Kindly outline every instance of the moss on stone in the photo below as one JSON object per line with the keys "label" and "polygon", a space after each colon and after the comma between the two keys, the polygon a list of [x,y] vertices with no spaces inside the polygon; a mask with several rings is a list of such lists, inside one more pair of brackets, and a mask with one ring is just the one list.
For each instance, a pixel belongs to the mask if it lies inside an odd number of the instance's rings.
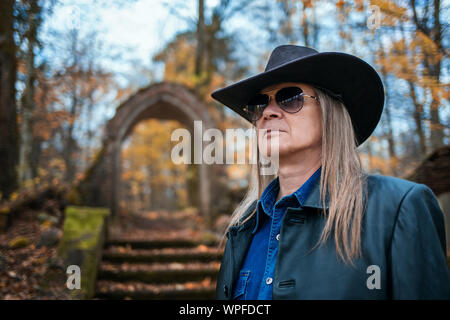
{"label": "moss on stone", "polygon": [[11,210],[10,207],[6,206],[2,206],[1,208],[0,206],[0,214],[9,214]]}
{"label": "moss on stone", "polygon": [[29,238],[22,236],[18,236],[9,242],[9,247],[13,249],[23,248],[24,247],[28,246],[31,242]]}
{"label": "moss on stone", "polygon": [[67,200],[69,204],[76,205],[80,205],[82,202],[81,195],[77,188],[75,187],[74,187],[69,191],[67,192],[66,197]]}
{"label": "moss on stone", "polygon": [[58,248],[58,255],[63,258],[66,263],[66,267],[71,264],[79,264],[81,271],[81,289],[71,291],[74,298],[79,299],[91,298],[94,293],[95,283],[97,271],[105,236],[106,228],[106,220],[110,213],[109,209],[101,208],[70,206],[66,208],[64,225],[63,226],[63,235]]}

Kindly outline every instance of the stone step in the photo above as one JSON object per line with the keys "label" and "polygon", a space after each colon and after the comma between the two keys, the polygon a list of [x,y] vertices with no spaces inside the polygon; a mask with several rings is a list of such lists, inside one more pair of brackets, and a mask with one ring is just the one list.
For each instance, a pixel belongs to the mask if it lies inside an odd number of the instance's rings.
{"label": "stone step", "polygon": [[102,260],[106,262],[117,263],[127,262],[130,263],[144,263],[167,262],[186,262],[199,261],[203,262],[220,261],[223,254],[222,250],[208,247],[202,245],[194,248],[184,248],[148,249],[132,249],[129,247],[111,247],[103,251]]}
{"label": "stone step", "polygon": [[117,282],[101,280],[96,283],[96,297],[99,299],[155,299],[215,299],[215,283],[210,281],[210,279],[206,279],[206,281],[200,282],[190,282],[165,285],[158,285],[139,282]]}
{"label": "stone step", "polygon": [[122,239],[111,239],[106,242],[105,247],[107,248],[115,246],[120,246],[124,247],[128,246],[134,249],[151,249],[174,248],[193,248],[199,246],[199,245],[214,246],[217,244],[215,241],[204,241],[187,239],[181,238],[183,239],[166,239],[144,240]]}
{"label": "stone step", "polygon": [[129,263],[115,264],[104,262],[102,262],[99,269],[98,276],[98,280],[131,281],[136,281],[154,284],[186,282],[189,281],[200,281],[206,278],[216,279],[217,277],[220,266],[220,262],[199,263],[153,263],[149,264],[137,263]]}

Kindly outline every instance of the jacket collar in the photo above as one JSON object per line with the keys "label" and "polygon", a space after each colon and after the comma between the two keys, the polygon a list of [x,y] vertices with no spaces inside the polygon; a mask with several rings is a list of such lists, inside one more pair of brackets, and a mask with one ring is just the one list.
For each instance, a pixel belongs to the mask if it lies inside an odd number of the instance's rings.
{"label": "jacket collar", "polygon": [[[317,179],[317,180],[314,184],[310,193],[306,200],[303,204],[302,207],[307,207],[312,208],[319,209],[323,210],[324,208],[322,204],[322,201],[320,201],[320,179]],[[328,190],[327,190],[325,198],[325,209],[329,209],[329,198],[330,196]]]}
{"label": "jacket collar", "polygon": [[[296,208],[290,207],[286,210],[296,211],[300,211],[304,208],[308,208],[324,210],[323,204],[320,200],[320,178],[314,182],[311,190],[306,200],[303,204]],[[252,234],[255,232],[260,221],[260,216],[263,212],[262,208],[258,208],[257,212],[249,219],[243,225],[230,227],[231,231],[236,233],[247,229],[252,227]],[[249,207],[244,214],[242,220],[245,220],[246,217],[252,213],[256,206],[260,206],[260,201],[255,200]],[[329,208],[329,193],[327,189],[325,201],[325,207],[327,211]]]}
{"label": "jacket collar", "polygon": [[[231,226],[226,234],[229,239],[230,234],[234,236],[238,232],[242,231],[254,225],[256,221],[255,220],[255,216],[258,214],[254,214],[251,218],[247,220],[244,224],[236,225]],[[254,200],[254,201],[246,210],[242,216],[241,220],[239,221],[244,221],[255,209],[258,204],[258,200]]]}
{"label": "jacket collar", "polygon": [[[304,202],[298,189],[294,194],[298,200],[299,206],[292,207],[288,207],[287,210],[295,211],[299,211],[306,207],[310,208],[324,210],[323,205],[320,199],[320,176],[314,179],[312,183],[310,192],[305,201]],[[254,227],[252,231],[252,235],[256,233],[262,218],[261,215],[265,213],[264,208],[262,201],[266,200],[263,197],[267,189],[266,189],[261,198],[257,203],[256,222],[254,222]],[[329,207],[329,193],[327,192],[325,204],[325,208],[328,209]],[[278,183],[278,177],[273,181],[272,181],[268,188],[274,189],[273,183],[275,182]],[[315,174],[320,174],[320,172],[316,172]]]}
{"label": "jacket collar", "polygon": [[[230,286],[230,290],[233,291],[233,285],[239,272],[239,269],[245,257],[245,255],[250,245],[253,234],[250,230],[255,230],[259,217],[258,211],[260,212],[263,210],[257,210],[257,213],[255,214],[242,225],[232,226],[227,233],[227,236],[230,241],[230,245],[233,250],[230,259],[231,267],[229,271]],[[303,205],[298,208],[292,208],[290,207],[286,210],[299,211],[306,207],[324,210],[320,200],[320,179],[318,179],[313,185],[311,192]],[[251,214],[258,204],[256,199],[245,212],[241,221],[248,217]],[[328,198],[327,196],[326,207],[328,210]]]}

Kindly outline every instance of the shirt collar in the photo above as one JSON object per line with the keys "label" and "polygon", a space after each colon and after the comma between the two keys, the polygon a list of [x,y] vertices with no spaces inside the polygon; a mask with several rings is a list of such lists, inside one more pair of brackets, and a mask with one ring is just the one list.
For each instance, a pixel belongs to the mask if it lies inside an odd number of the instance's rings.
{"label": "shirt collar", "polygon": [[[277,202],[282,203],[289,207],[297,207],[305,205],[305,200],[307,200],[310,193],[314,193],[313,197],[316,197],[317,190],[314,190],[319,187],[317,182],[320,177],[321,171],[321,167],[319,167],[308,179],[304,184],[291,194],[284,197]],[[277,177],[272,181],[271,181],[264,191],[257,203],[257,218],[253,234],[257,231],[260,221],[262,217],[260,215],[264,213],[271,218],[273,213],[273,209],[279,190],[279,178]]]}
{"label": "shirt collar", "polygon": [[277,176],[275,179],[271,181],[264,191],[259,200],[260,206],[263,210],[264,212],[270,216],[271,214],[272,209],[275,204],[275,201],[279,192],[280,187],[279,184],[279,179]]}

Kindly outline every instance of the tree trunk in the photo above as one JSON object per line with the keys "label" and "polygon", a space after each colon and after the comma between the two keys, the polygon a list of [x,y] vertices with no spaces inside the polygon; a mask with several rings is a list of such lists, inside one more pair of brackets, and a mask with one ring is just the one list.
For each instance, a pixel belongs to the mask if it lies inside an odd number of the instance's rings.
{"label": "tree trunk", "polygon": [[33,112],[35,108],[34,96],[35,88],[36,72],[34,64],[35,60],[34,50],[37,44],[37,34],[39,9],[37,1],[30,1],[30,8],[27,14],[27,19],[28,31],[26,35],[27,43],[27,50],[25,55],[26,71],[27,73],[25,83],[25,88],[23,92],[22,99],[21,112],[22,118],[20,136],[21,140],[20,147],[19,179],[20,183],[22,183],[33,178],[32,161],[33,139],[33,132],[32,128],[33,118]]}
{"label": "tree trunk", "polygon": [[[437,93],[437,89],[440,83],[441,59],[438,54],[439,53],[445,56],[446,54],[445,50],[442,45],[442,26],[440,22],[441,0],[434,0],[431,5],[431,1],[425,3],[425,8],[426,10],[422,17],[419,17],[415,0],[410,1],[413,13],[413,19],[417,32],[422,34],[433,41],[437,51],[431,53],[424,49],[423,56],[424,75],[430,78],[433,82],[430,87],[432,99],[430,106],[430,143],[433,150],[443,146],[443,140],[444,136],[443,127],[440,121],[439,112],[440,100]],[[432,26],[427,26],[428,18],[427,14],[430,4],[432,7],[433,13]]]}
{"label": "tree trunk", "polygon": [[372,173],[374,173],[373,157],[372,146],[372,142],[370,141],[368,141],[366,145],[367,154],[368,158],[368,171]]}
{"label": "tree trunk", "polygon": [[[398,174],[397,166],[398,160],[397,155],[395,151],[395,144],[393,134],[391,114],[390,105],[390,101],[388,91],[389,87],[388,86],[387,72],[382,64],[381,70],[381,74],[383,79],[384,87],[385,85],[386,98],[384,111],[386,119],[385,124],[386,128],[386,132],[385,132],[388,143],[389,165],[391,173],[395,176]],[[382,45],[379,50],[383,59],[385,58],[384,49]]]}
{"label": "tree trunk", "polygon": [[[386,104],[385,108],[386,122],[385,122],[387,130],[386,135],[388,143],[388,147],[389,159],[391,173],[395,176],[398,174],[397,166],[398,162],[398,158],[395,149],[395,144],[393,136],[392,122],[390,108],[390,103],[389,105],[388,100],[386,97]],[[387,74],[383,73],[384,83],[387,84],[386,79],[386,75]]]}
{"label": "tree trunk", "polygon": [[[203,72],[203,64],[205,48],[205,32],[204,9],[204,0],[198,0],[198,10],[197,33],[197,42],[195,62],[195,74],[197,77],[201,77]],[[198,81],[196,85],[197,89],[202,85],[202,81]]]}
{"label": "tree trunk", "polygon": [[70,121],[66,136],[64,156],[65,166],[66,164],[65,179],[66,182],[71,183],[75,176],[75,166],[73,156],[74,149],[74,145],[75,141],[73,137],[73,132],[76,115],[77,115],[78,101],[76,86],[74,82],[72,90],[72,101],[70,113]]}
{"label": "tree trunk", "polygon": [[[439,98],[437,94],[436,90],[432,90],[432,102],[430,106],[431,126],[431,144],[434,150],[438,149],[439,147],[443,146],[443,140],[444,136],[443,127],[441,124],[439,114]],[[434,25],[431,31],[431,37],[434,41],[437,47],[438,51],[442,51],[442,26],[440,22],[440,9],[441,0],[434,0],[433,4],[434,10]],[[435,82],[434,85],[438,86],[440,83],[441,61],[440,57],[431,57],[431,62],[430,75]]]}
{"label": "tree trunk", "polygon": [[16,167],[18,163],[18,141],[16,103],[15,98],[15,86],[17,65],[16,58],[16,48],[14,40],[14,28],[13,30],[14,18],[13,13],[15,0],[2,0],[0,3],[0,166],[1,170],[0,179],[0,192],[3,198],[8,197],[14,191],[17,186],[17,180]]}
{"label": "tree trunk", "polygon": [[[430,141],[432,150],[436,150],[444,145],[443,140],[444,136],[443,127],[440,120],[439,112],[440,104],[440,100],[435,88],[431,88],[432,101],[430,105],[430,121],[431,119],[430,128]],[[430,71],[430,75],[434,81],[434,85],[437,86],[440,82],[440,60],[436,65],[432,67]]]}
{"label": "tree trunk", "polygon": [[415,108],[414,113],[414,118],[416,126],[416,132],[419,138],[419,142],[421,154],[425,155],[427,151],[425,134],[423,128],[422,122],[423,106],[417,99],[417,97],[414,84],[412,81],[408,81],[409,86],[410,90],[410,95],[412,99]]}
{"label": "tree trunk", "polygon": [[75,169],[76,169],[73,157],[75,142],[73,135],[74,126],[76,118],[78,113],[79,97],[78,83],[79,79],[79,75],[77,71],[79,67],[79,58],[77,50],[78,36],[78,31],[73,29],[71,34],[72,40],[72,50],[74,61],[72,65],[72,70],[71,97],[70,120],[66,134],[64,146],[65,146],[64,153],[64,159],[66,167],[65,176],[65,182],[71,183],[75,176]]}

